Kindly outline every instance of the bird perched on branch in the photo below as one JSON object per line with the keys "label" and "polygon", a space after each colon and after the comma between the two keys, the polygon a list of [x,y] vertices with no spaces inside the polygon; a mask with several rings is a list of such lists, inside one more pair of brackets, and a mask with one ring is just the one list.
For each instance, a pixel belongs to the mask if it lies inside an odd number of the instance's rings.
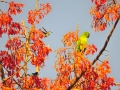
{"label": "bird perched on branch", "polygon": [[36,73],[32,73],[32,76],[37,76],[38,74],[38,72],[34,72]]}
{"label": "bird perched on branch", "polygon": [[39,75],[38,72],[34,72],[36,73],[28,74],[26,75],[30,76],[38,76]]}
{"label": "bird perched on branch", "polygon": [[35,73],[29,74],[27,75],[32,76],[38,76],[39,74],[38,73],[39,71],[39,67],[37,65],[36,68]]}
{"label": "bird perched on branch", "polygon": [[80,52],[83,51],[85,52],[87,44],[88,44],[88,39],[90,35],[90,33],[88,32],[83,32],[79,38],[78,39],[76,43],[76,51]]}
{"label": "bird perched on branch", "polygon": [[41,31],[44,33],[45,37],[48,37],[52,32],[51,31],[47,31],[46,29],[42,27],[44,31]]}
{"label": "bird perched on branch", "polygon": [[[52,32],[51,31],[47,31],[46,29],[42,27],[44,31],[41,31],[44,33],[45,37],[48,37]],[[39,67],[37,66],[35,67],[36,69],[35,73],[33,73],[29,76],[36,76],[40,74],[38,74],[39,70]],[[29,75],[29,74],[28,73],[28,75]]]}

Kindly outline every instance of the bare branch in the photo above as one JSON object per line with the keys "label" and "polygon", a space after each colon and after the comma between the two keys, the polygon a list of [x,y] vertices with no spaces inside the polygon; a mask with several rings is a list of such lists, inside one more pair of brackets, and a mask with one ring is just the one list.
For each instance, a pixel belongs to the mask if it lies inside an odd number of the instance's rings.
{"label": "bare branch", "polygon": [[115,0],[112,1],[114,2],[112,3],[117,4],[117,1]]}
{"label": "bare branch", "polygon": [[20,84],[13,78],[13,79],[17,85],[18,85],[21,90],[22,90],[22,88]]}
{"label": "bare branch", "polygon": [[100,51],[96,58],[93,60],[92,65],[94,65],[94,64],[98,59],[99,61],[99,58],[103,52],[106,48],[111,37],[113,33],[113,31],[114,31],[119,20],[119,18],[118,18],[112,28],[107,38],[103,47]]}
{"label": "bare branch", "polygon": [[3,67],[1,64],[2,62],[0,60],[0,67],[1,79],[3,80],[5,77]]}

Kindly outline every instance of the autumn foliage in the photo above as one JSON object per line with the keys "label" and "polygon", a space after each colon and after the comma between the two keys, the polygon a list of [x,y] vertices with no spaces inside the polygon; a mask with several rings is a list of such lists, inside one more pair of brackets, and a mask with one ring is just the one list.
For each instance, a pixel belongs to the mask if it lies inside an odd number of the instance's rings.
{"label": "autumn foliage", "polygon": [[[28,76],[26,70],[27,72],[27,63],[31,61],[31,65],[34,65],[39,67],[43,67],[44,65],[45,58],[49,53],[52,49],[45,45],[45,44],[42,40],[44,37],[44,33],[39,29],[37,30],[35,25],[37,22],[38,24],[40,20],[44,18],[44,16],[48,14],[51,10],[51,5],[48,3],[44,4],[40,4],[41,8],[39,8],[34,10],[30,10],[28,13],[28,21],[27,21],[31,26],[32,27],[27,27],[24,20],[21,21],[21,23],[15,22],[14,23],[12,15],[16,15],[21,13],[24,6],[24,4],[12,2],[8,2],[2,1],[1,2],[9,5],[7,13],[6,11],[4,11],[0,10],[0,36],[2,39],[2,35],[5,34],[8,36],[8,40],[5,46],[8,50],[1,50],[0,53],[0,63],[3,67],[7,74],[6,77],[1,80],[3,80],[1,83],[1,89],[4,90],[16,90],[18,87],[23,90],[25,89],[34,90],[32,89],[37,90],[41,88],[45,90],[46,86],[48,82],[46,78],[40,78],[37,76]],[[24,70],[24,73],[21,73],[21,70]],[[23,63],[25,64],[20,64]]]}
{"label": "autumn foliage", "polygon": [[100,89],[105,90],[110,89],[111,84],[112,85],[116,85],[114,83],[114,78],[112,77],[108,77],[107,74],[109,74],[111,72],[109,64],[108,59],[103,60],[100,64],[98,63],[99,61],[93,66],[91,65],[91,61],[86,57],[91,54],[92,56],[97,50],[97,48],[92,44],[93,45],[88,45],[87,48],[86,52],[83,55],[81,52],[77,52],[75,51],[75,47],[74,45],[78,37],[77,32],[77,31],[75,32],[69,32],[66,34],[64,36],[62,42],[63,40],[64,47],[62,47],[57,50],[56,51],[57,55],[57,59],[54,67],[58,73],[57,79],[51,87],[51,90],[65,90],[79,78],[82,73],[85,72],[85,73],[76,83],[71,90],[98,90]]}
{"label": "autumn foliage", "polygon": [[[38,76],[29,76],[27,72],[27,65],[29,61],[31,65],[32,65],[36,66],[40,68],[45,66],[44,62],[46,59],[46,55],[47,57],[52,50],[52,49],[46,45],[45,44],[43,40],[45,36],[41,28],[37,29],[36,28],[36,24],[39,24],[42,19],[51,11],[52,7],[49,3],[43,4],[39,4],[37,0],[36,1],[36,8],[28,11],[28,15],[27,20],[21,20],[21,22],[14,22],[13,17],[13,15],[17,15],[21,13],[22,13],[22,8],[24,8],[24,4],[18,3],[13,2],[15,1],[8,2],[4,1],[0,1],[0,3],[8,4],[9,6],[7,11],[2,11],[4,10],[0,9],[0,34],[1,40],[4,33],[7,37],[8,35],[8,40],[4,46],[8,49],[6,50],[1,50],[0,53],[0,63],[1,67],[0,72],[2,69],[7,72],[1,72],[1,77],[0,88],[3,90],[20,90],[18,89],[25,90],[110,90],[111,86],[115,85],[114,79],[113,77],[109,77],[108,75],[111,71],[109,64],[108,57],[101,61],[97,60],[93,65],[91,60],[89,60],[88,56],[91,55],[95,55],[93,54],[97,52],[97,47],[93,44],[89,44],[85,47],[87,51],[83,52],[77,52],[75,49],[76,41],[78,40],[79,36],[78,36],[80,32],[78,28],[78,24],[76,27],[76,30],[71,31],[66,34],[63,35],[62,42],[64,46],[55,51],[56,55],[56,61],[54,65],[54,69],[56,70],[57,74],[56,79],[52,80],[46,77],[45,78],[41,78]],[[119,17],[119,13],[120,6],[117,2],[110,0],[91,0],[93,4],[92,8],[90,10],[90,14],[93,18],[92,25],[95,31],[104,31],[106,28],[110,23],[111,22],[115,22]],[[24,23],[28,23],[30,25],[29,27]],[[38,9],[38,4],[41,7],[39,8]]]}
{"label": "autumn foliage", "polygon": [[119,15],[120,13],[119,12],[120,8],[120,4],[117,3],[116,0],[92,0],[92,1],[95,5],[91,8],[90,13],[91,14],[93,18],[92,25],[95,31],[101,31],[105,30],[109,23],[110,25],[110,22],[114,22],[118,17],[119,19]]}

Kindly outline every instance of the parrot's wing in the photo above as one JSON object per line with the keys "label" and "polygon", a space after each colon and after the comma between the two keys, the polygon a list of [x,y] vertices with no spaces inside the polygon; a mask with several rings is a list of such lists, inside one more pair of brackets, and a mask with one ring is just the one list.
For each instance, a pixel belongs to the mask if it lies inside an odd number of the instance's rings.
{"label": "parrot's wing", "polygon": [[81,50],[85,52],[87,44],[88,43],[87,36],[81,36],[80,38],[81,42],[80,49]]}
{"label": "parrot's wing", "polygon": [[89,32],[83,32],[79,38],[76,43],[76,50],[79,51],[84,51],[85,52],[87,44],[88,44],[88,42],[87,38],[89,38],[90,34]]}
{"label": "parrot's wing", "polygon": [[87,38],[83,36],[80,36],[77,42],[76,43],[76,50],[79,51],[83,51],[85,47],[85,46],[87,43]]}
{"label": "parrot's wing", "polygon": [[79,39],[76,43],[76,50],[79,51],[80,51],[80,47],[81,41]]}

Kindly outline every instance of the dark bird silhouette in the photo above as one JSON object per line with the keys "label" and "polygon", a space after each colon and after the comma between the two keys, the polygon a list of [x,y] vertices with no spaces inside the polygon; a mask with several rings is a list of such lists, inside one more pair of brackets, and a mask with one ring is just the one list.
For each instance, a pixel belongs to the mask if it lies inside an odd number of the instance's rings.
{"label": "dark bird silhouette", "polygon": [[46,29],[42,27],[44,31],[41,31],[44,33],[45,37],[48,37],[52,32],[51,31],[47,31]]}

